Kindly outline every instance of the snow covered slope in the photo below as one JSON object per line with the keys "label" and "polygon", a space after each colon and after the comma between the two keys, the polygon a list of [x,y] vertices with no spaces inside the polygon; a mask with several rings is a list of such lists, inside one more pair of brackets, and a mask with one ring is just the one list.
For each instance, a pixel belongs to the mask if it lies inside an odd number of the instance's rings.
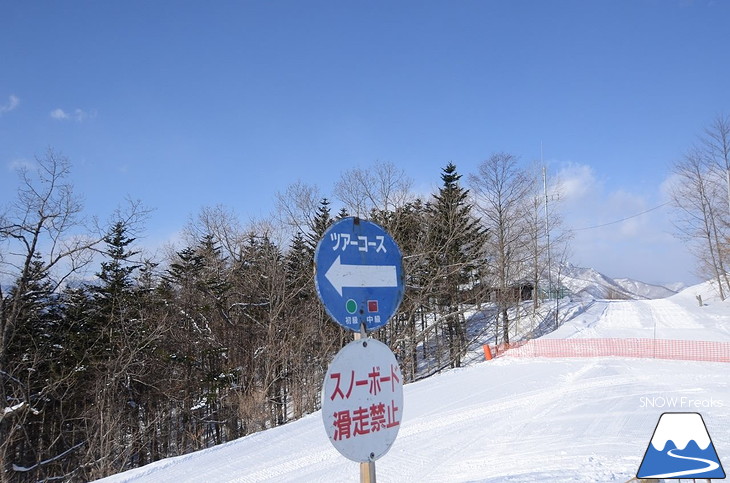
{"label": "snow covered slope", "polygon": [[[697,411],[696,405],[716,405],[701,410],[720,458],[730,459],[730,392],[726,364],[604,358],[564,360],[499,360],[448,373],[405,387],[403,425],[392,449],[375,464],[379,480],[396,482],[524,481],[625,481],[635,475],[660,414],[665,411]],[[296,481],[307,482],[358,481],[358,465],[343,458],[331,445],[326,436],[319,412],[296,422],[197,453],[159,462],[104,480],[111,482],[223,482]]]}
{"label": "snow covered slope", "polygon": [[[565,323],[557,330],[544,337],[551,338],[650,338],[687,340],[730,341],[730,300],[721,303],[710,283],[705,283],[688,288],[669,298],[650,300],[594,300],[586,310]],[[697,295],[702,298],[704,305],[699,307]]]}
{"label": "snow covered slope", "polygon": [[[377,478],[384,482],[512,482],[575,481],[624,482],[635,476],[660,415],[668,411],[700,411],[726,472],[730,465],[730,364],[621,358],[547,359],[516,359],[507,357],[448,372],[404,387],[403,419],[400,433],[389,453],[376,462]],[[298,421],[193,454],[165,460],[102,480],[108,482],[308,482],[359,481],[358,465],[342,457],[328,441],[319,412]],[[598,301],[550,336],[555,337],[651,337],[656,326],[658,337],[730,341],[730,304],[713,299],[707,286],[697,286],[667,299],[635,301]],[[694,295],[702,292],[707,305],[700,307]]]}

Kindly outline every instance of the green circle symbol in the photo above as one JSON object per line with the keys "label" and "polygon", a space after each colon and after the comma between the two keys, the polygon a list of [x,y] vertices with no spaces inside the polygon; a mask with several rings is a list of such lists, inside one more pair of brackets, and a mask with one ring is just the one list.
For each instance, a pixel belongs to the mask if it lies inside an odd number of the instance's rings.
{"label": "green circle symbol", "polygon": [[353,314],[357,311],[357,304],[355,300],[351,299],[349,299],[346,303],[346,309],[348,313]]}

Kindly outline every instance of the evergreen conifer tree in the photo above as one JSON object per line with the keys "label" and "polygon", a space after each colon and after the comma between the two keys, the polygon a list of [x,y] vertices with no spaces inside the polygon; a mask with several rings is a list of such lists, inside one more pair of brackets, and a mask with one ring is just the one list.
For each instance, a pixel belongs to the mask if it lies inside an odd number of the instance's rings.
{"label": "evergreen conifer tree", "polygon": [[465,301],[461,286],[469,282],[479,264],[485,237],[478,220],[472,213],[473,207],[469,200],[469,191],[458,184],[461,177],[453,163],[449,163],[442,171],[442,185],[429,207],[429,223],[430,269],[435,278],[434,290],[438,306],[445,317],[449,339],[450,357],[453,365],[459,366],[465,343],[465,321],[458,306]]}
{"label": "evergreen conifer tree", "polygon": [[313,254],[320,240],[327,229],[334,221],[331,216],[330,207],[330,202],[327,198],[323,198],[320,202],[319,206],[312,222],[311,231],[307,236],[308,240],[308,244],[311,252]]}
{"label": "evergreen conifer tree", "polygon": [[336,219],[339,220],[346,218],[350,216],[346,208],[344,207],[342,207],[338,213]]}
{"label": "evergreen conifer tree", "polygon": [[20,291],[17,284],[9,291],[7,303],[16,307],[15,330],[7,342],[7,365],[0,374],[6,398],[4,406],[19,408],[13,421],[0,417],[0,425],[4,439],[0,443],[14,454],[14,464],[26,468],[33,468],[29,476],[43,478],[36,463],[49,457],[50,449],[44,436],[43,418],[52,417],[53,407],[59,403],[53,391],[56,377],[60,371],[55,365],[61,347],[56,304],[45,265],[39,255],[35,254],[27,269],[24,290]]}
{"label": "evergreen conifer tree", "polygon": [[96,290],[102,304],[113,310],[121,310],[124,306],[120,304],[119,298],[130,295],[133,284],[132,273],[141,266],[130,261],[139,252],[130,250],[129,246],[136,240],[127,236],[128,228],[124,222],[118,221],[113,226],[110,232],[104,239],[107,246],[105,253],[107,260],[101,262],[101,270],[98,277],[101,282]]}
{"label": "evergreen conifer tree", "polygon": [[133,274],[141,266],[132,260],[138,252],[130,248],[135,239],[128,235],[129,227],[124,221],[117,221],[112,226],[105,240],[105,260],[101,262],[101,269],[97,276],[100,282],[91,289],[94,296],[87,351],[90,369],[93,373],[93,380],[85,395],[96,403],[87,408],[86,421],[90,450],[95,456],[96,465],[92,465],[90,474],[92,478],[128,468],[131,462],[139,458],[140,422],[143,410],[141,391],[146,374],[145,353],[151,336],[146,315],[141,308]]}
{"label": "evergreen conifer tree", "polygon": [[296,298],[300,299],[305,298],[309,298],[312,292],[312,284],[313,260],[312,255],[308,248],[304,235],[298,231],[293,238],[285,261],[286,265],[287,283],[288,290],[297,294]]}

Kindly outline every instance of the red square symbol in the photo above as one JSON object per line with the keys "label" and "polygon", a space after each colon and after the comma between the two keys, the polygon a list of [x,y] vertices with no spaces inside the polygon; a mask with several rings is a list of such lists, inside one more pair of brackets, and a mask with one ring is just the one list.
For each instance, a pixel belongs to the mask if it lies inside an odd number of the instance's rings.
{"label": "red square symbol", "polygon": [[368,308],[368,312],[372,313],[373,312],[378,312],[378,301],[376,300],[368,300],[367,304]]}

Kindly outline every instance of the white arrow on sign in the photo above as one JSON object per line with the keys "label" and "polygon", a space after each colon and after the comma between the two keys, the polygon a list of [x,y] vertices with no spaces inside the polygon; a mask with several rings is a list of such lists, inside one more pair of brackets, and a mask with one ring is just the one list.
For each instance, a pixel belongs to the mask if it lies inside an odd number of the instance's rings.
{"label": "white arrow on sign", "polygon": [[339,255],[325,274],[325,277],[342,297],[342,287],[398,287],[396,267],[391,265],[346,265],[341,263]]}

